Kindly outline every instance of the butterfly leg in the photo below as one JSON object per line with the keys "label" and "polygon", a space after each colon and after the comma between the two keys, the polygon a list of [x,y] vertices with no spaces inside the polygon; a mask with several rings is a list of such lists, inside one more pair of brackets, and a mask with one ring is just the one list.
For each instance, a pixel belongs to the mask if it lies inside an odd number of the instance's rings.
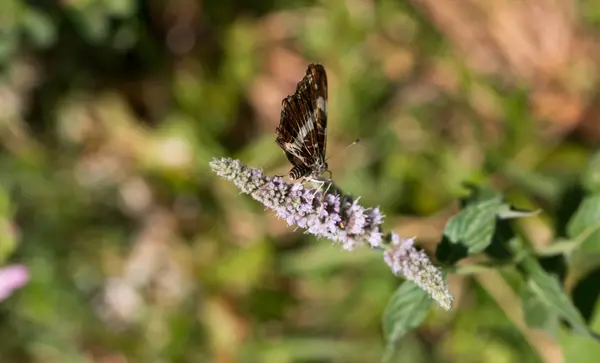
{"label": "butterfly leg", "polygon": [[328,184],[327,188],[323,191],[321,198],[321,205],[323,208],[324,204],[325,197],[329,189],[331,188],[332,184],[331,180],[314,179],[310,179],[310,181],[316,184],[318,183],[319,185],[316,189],[313,195],[313,199],[315,197],[318,192],[322,189],[326,182]]}
{"label": "butterfly leg", "polygon": [[331,187],[332,186],[332,182],[331,181],[327,182],[328,181],[323,181],[323,183],[328,183],[328,185],[324,192],[322,193],[321,204],[324,205],[324,203],[325,197],[328,191]]}
{"label": "butterfly leg", "polygon": [[331,187],[332,186],[332,182],[328,181],[323,181],[323,183],[327,183],[328,185],[324,192],[323,191],[323,195],[325,195]]}
{"label": "butterfly leg", "polygon": [[318,188],[316,188],[315,192],[313,194],[313,199],[319,191],[320,191],[323,186],[325,182],[325,181],[320,180],[316,179],[309,179],[312,183],[319,184]]}

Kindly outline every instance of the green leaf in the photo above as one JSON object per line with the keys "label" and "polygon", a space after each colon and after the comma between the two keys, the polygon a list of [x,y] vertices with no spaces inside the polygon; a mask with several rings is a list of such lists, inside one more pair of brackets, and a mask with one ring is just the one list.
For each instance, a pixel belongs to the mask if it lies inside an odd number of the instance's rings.
{"label": "green leaf", "polygon": [[590,330],[579,312],[572,303],[560,285],[557,279],[551,276],[542,269],[536,260],[529,258],[522,261],[520,265],[525,272],[528,286],[532,293],[551,311],[567,321],[575,332],[598,340],[598,338],[595,333]]}
{"label": "green leaf", "polygon": [[55,26],[51,18],[44,13],[35,10],[31,8],[29,8],[23,21],[24,29],[29,35],[34,43],[39,47],[44,48],[51,46],[56,42],[57,34]]}
{"label": "green leaf", "polygon": [[469,184],[465,185],[472,191],[469,196],[461,200],[463,210],[458,214],[449,220],[444,231],[443,237],[436,250],[436,257],[441,263],[450,266],[469,255],[485,251],[497,259],[507,259],[512,256],[505,246],[514,234],[512,228],[506,220],[511,219],[530,216],[539,213],[535,211],[528,211],[518,210],[503,202],[502,196],[491,188],[482,188]]}
{"label": "green leaf", "polygon": [[107,13],[111,15],[116,17],[125,18],[134,15],[136,10],[138,6],[136,1],[132,0],[104,0],[103,5]]}
{"label": "green leaf", "polygon": [[553,311],[542,301],[538,298],[537,294],[533,291],[529,285],[526,285],[521,293],[522,304],[525,320],[528,326],[532,328],[541,329],[553,332],[558,328],[558,315]]}
{"label": "green leaf", "polygon": [[70,13],[71,17],[82,37],[92,44],[96,44],[100,43],[106,39],[110,30],[110,20],[106,11],[101,5],[100,3],[93,3],[81,9],[71,9]]}
{"label": "green leaf", "polygon": [[487,201],[497,198],[501,196],[497,191],[491,188],[479,186],[470,182],[466,182],[462,185],[471,192],[467,197],[461,199],[461,204],[463,208],[469,205]]}
{"label": "green leaf", "polygon": [[581,244],[580,249],[585,252],[600,252],[600,194],[587,196],[582,202],[567,226],[567,233],[570,238],[579,240]]}
{"label": "green leaf", "polygon": [[514,208],[508,204],[502,204],[499,208],[496,216],[500,219],[511,219],[528,217],[536,215],[540,213],[540,210],[531,211],[523,210],[519,210]]}
{"label": "green leaf", "polygon": [[450,219],[445,228],[444,235],[448,241],[454,244],[461,244],[465,246],[470,254],[481,252],[491,243],[495,227],[496,214],[502,205],[502,200],[498,195],[491,199],[475,204],[469,205],[457,215]]}
{"label": "green leaf", "polygon": [[595,268],[582,275],[572,287],[570,293],[573,303],[581,314],[588,325],[594,321],[595,311],[596,311],[598,296],[600,296],[600,284],[597,283],[600,281],[600,268]]}
{"label": "green leaf", "polygon": [[387,343],[383,361],[389,361],[394,353],[395,347],[402,336],[412,329],[420,325],[427,315],[431,306],[431,300],[426,292],[410,281],[406,281],[399,287],[389,301],[383,316],[383,326],[384,336]]}
{"label": "green leaf", "polygon": [[582,177],[582,184],[589,190],[594,193],[600,192],[600,152],[597,152],[592,158],[589,163],[587,168],[584,173]]}

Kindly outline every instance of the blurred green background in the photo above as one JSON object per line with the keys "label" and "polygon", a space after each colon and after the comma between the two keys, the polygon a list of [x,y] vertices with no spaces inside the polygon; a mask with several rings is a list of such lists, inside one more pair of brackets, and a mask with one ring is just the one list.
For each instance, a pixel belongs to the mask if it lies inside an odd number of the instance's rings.
{"label": "blurred green background", "polygon": [[[30,283],[0,304],[0,362],[118,362],[377,362],[382,353],[381,313],[399,283],[376,253],[365,248],[352,252],[294,230],[260,205],[209,171],[211,157],[230,156],[272,174],[285,174],[291,167],[274,141],[282,99],[293,92],[309,62],[324,63],[329,75],[329,166],[337,183],[367,206],[379,205],[386,216],[385,227],[407,237],[416,235],[419,246],[431,252],[439,240],[446,220],[456,212],[464,181],[490,185],[505,191],[513,205],[544,211],[522,224],[532,246],[543,248],[566,232],[561,216],[577,207],[572,192],[600,141],[600,90],[599,77],[600,3],[593,1],[380,0],[287,1],[279,0],[146,0],[1,0],[0,5],[0,222],[0,264],[23,263],[31,270]],[[448,277],[456,302],[452,312],[435,309],[420,328],[406,336],[398,347],[397,362],[597,362],[599,345],[557,326],[551,333],[526,327],[513,271],[496,270]],[[564,285],[571,289],[586,272],[579,270],[570,265]],[[587,316],[598,332],[600,322]],[[362,142],[345,149],[358,136]]]}

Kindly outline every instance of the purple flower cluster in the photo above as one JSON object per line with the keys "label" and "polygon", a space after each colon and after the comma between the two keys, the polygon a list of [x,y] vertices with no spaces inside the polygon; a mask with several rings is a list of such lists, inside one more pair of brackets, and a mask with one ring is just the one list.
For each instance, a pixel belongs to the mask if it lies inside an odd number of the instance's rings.
{"label": "purple flower cluster", "polygon": [[338,194],[326,193],[309,188],[305,188],[301,183],[288,184],[280,177],[268,177],[259,169],[251,169],[244,165],[240,161],[227,158],[213,159],[210,165],[215,172],[221,177],[231,181],[245,193],[249,194],[255,199],[276,212],[277,216],[285,220],[290,225],[296,225],[318,237],[324,237],[340,243],[345,250],[352,250],[356,247],[367,244],[373,247],[380,247],[382,242],[382,235],[380,226],[382,222],[382,216],[379,209],[367,209],[361,206],[349,196],[342,196]]}
{"label": "purple flower cluster", "polygon": [[341,244],[344,249],[349,250],[365,245],[384,250],[384,259],[395,274],[401,275],[414,282],[430,294],[444,309],[451,309],[452,298],[439,270],[433,266],[425,254],[413,247],[413,239],[402,240],[395,234],[387,235],[392,244],[385,244],[381,228],[383,217],[378,208],[365,208],[350,196],[308,188],[300,183],[287,184],[282,178],[265,176],[262,170],[248,167],[239,161],[228,158],[215,158],[210,164],[213,171],[221,177],[232,182],[242,191],[276,212],[277,216],[286,220],[289,225],[295,225],[318,237],[324,237]]}
{"label": "purple flower cluster", "polygon": [[394,233],[390,234],[391,244],[384,253],[384,260],[391,269],[395,275],[400,275],[413,282],[424,290],[446,310],[450,310],[452,306],[453,296],[449,293],[448,288],[444,281],[442,274],[436,267],[432,265],[426,254],[421,250],[417,250],[414,246],[414,238],[403,239]]}

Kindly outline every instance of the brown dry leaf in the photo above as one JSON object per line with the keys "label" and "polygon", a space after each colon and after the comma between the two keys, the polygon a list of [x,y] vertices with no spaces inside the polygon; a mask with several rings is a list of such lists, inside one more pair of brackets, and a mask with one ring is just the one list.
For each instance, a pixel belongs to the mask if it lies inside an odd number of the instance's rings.
{"label": "brown dry leaf", "polygon": [[560,76],[571,60],[573,43],[577,41],[574,28],[572,3],[558,0],[538,0],[526,2],[515,0],[508,0],[491,3],[481,0],[452,0],[441,2],[430,0],[421,0],[414,3],[423,8],[471,67],[484,74],[508,75],[534,84],[538,82],[544,83]]}
{"label": "brown dry leaf", "polygon": [[577,86],[573,74],[574,65],[589,57],[589,50],[585,48],[586,39],[576,31],[575,4],[571,1],[547,0],[522,1],[516,0],[505,0],[491,3],[483,0],[450,0],[442,2],[431,0],[413,1],[416,6],[424,10],[469,66],[477,72],[487,75],[500,76],[511,84],[521,84],[532,90],[531,95],[532,110],[535,117],[547,120],[551,124],[549,134],[566,133],[575,127],[581,116],[585,97],[585,87]]}
{"label": "brown dry leaf", "polygon": [[568,132],[574,128],[579,121],[583,111],[583,100],[575,95],[569,94],[567,92],[548,89],[539,89],[531,93],[530,97],[532,110],[533,115],[537,118],[551,121],[551,127],[547,132],[553,134],[563,134]]}

